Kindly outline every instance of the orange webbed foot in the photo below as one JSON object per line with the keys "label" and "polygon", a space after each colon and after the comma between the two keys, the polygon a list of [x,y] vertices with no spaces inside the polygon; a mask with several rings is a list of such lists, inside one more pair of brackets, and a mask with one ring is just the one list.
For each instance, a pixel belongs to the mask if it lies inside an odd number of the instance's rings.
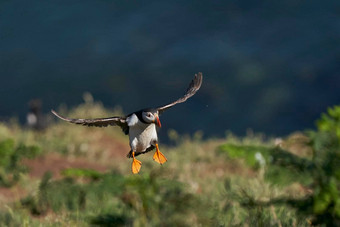
{"label": "orange webbed foot", "polygon": [[165,156],[159,151],[158,144],[156,144],[156,151],[154,155],[153,156],[153,160],[160,164],[162,164],[166,162],[167,160]]}
{"label": "orange webbed foot", "polygon": [[135,160],[134,153],[133,151],[132,155],[133,155],[132,170],[133,174],[135,174],[139,173],[139,172],[141,168],[141,161],[140,161],[136,159]]}
{"label": "orange webbed foot", "polygon": [[132,170],[133,174],[135,174],[139,173],[139,172],[141,168],[141,161],[140,161],[136,159],[134,159],[132,163]]}

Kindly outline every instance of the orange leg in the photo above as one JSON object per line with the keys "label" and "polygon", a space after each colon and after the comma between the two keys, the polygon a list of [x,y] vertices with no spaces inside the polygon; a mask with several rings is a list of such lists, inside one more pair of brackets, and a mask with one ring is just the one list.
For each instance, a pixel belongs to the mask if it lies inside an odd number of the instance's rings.
{"label": "orange leg", "polygon": [[157,142],[155,145],[156,147],[156,151],[154,155],[153,156],[153,160],[154,160],[160,164],[162,164],[166,162],[167,161],[166,157],[159,151],[159,149]]}
{"label": "orange leg", "polygon": [[132,170],[133,174],[135,174],[139,173],[139,172],[141,168],[141,162],[139,160],[135,159],[135,153],[133,150],[132,154],[133,158],[132,166]]}

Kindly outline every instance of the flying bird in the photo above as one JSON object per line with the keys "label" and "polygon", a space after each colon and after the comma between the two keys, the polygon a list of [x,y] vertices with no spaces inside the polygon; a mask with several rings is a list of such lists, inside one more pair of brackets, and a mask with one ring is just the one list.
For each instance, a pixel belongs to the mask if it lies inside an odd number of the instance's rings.
{"label": "flying bird", "polygon": [[153,108],[146,108],[132,113],[124,117],[94,118],[96,119],[74,119],[61,116],[53,110],[51,111],[54,115],[63,120],[72,123],[87,126],[103,127],[112,126],[119,126],[127,136],[129,134],[129,141],[131,149],[127,156],[128,158],[132,158],[132,172],[135,174],[139,172],[141,168],[141,162],[134,157],[156,149],[152,159],[161,165],[167,161],[166,157],[160,152],[158,145],[158,140],[156,126],[161,128],[161,124],[159,117],[164,111],[176,105],[177,104],[185,102],[188,98],[192,97],[200,88],[202,83],[202,73],[197,73],[194,77],[184,95],[175,101],[159,107]]}

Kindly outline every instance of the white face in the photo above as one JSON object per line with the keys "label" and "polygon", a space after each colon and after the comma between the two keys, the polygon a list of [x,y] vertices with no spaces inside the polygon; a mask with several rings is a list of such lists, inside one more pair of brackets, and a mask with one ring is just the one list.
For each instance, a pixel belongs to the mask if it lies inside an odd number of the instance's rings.
{"label": "white face", "polygon": [[150,112],[142,112],[142,116],[144,121],[148,123],[154,123],[156,121],[156,117],[155,117],[154,113]]}
{"label": "white face", "polygon": [[142,114],[143,121],[149,124],[153,123],[157,125],[159,127],[161,127],[161,124],[159,119],[158,112],[159,111],[155,110],[153,111],[143,111]]}

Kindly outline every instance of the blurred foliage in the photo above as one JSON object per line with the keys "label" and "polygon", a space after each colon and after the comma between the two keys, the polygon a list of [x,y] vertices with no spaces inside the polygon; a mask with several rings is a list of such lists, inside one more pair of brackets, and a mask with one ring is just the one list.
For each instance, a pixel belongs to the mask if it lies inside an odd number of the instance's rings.
{"label": "blurred foliage", "polygon": [[[56,181],[51,180],[51,176],[48,172],[43,178],[39,186],[39,192],[36,196],[31,195],[21,200],[22,206],[30,210],[32,215],[43,215],[50,211],[57,212],[62,210],[73,211],[81,211],[81,218],[95,225],[106,226],[119,226],[123,225],[144,226],[150,225],[155,226],[163,225],[168,226],[188,226],[192,220],[186,217],[194,214],[200,223],[209,223],[210,220],[199,205],[200,201],[198,197],[192,194],[185,192],[185,186],[181,183],[173,179],[167,179],[160,173],[153,172],[149,174],[125,177],[118,173],[113,173],[101,174],[99,179],[93,180],[85,184],[77,182],[76,178],[80,176],[81,170],[73,177],[69,177]],[[88,175],[86,171],[83,171],[84,175]]]}
{"label": "blurred foliage", "polygon": [[[0,150],[1,190],[19,191],[19,196],[12,200],[5,200],[0,191],[0,225],[9,226],[193,226],[308,226],[312,225],[331,226],[339,226],[339,191],[340,167],[338,128],[337,124],[339,117],[334,107],[317,121],[318,129],[304,133],[295,133],[285,138],[272,139],[248,129],[246,137],[240,138],[228,132],[225,138],[202,140],[203,132],[199,131],[193,135],[180,135],[175,130],[168,131],[172,144],[161,148],[168,158],[168,162],[164,166],[155,165],[149,153],[139,157],[143,163],[141,174],[135,175],[130,174],[130,160],[126,160],[124,150],[120,156],[108,156],[113,152],[126,148],[127,139],[118,128],[98,129],[71,125],[64,122],[58,122],[49,126],[44,132],[36,132],[24,129],[17,125],[0,125]],[[34,158],[40,155],[46,156],[55,153],[66,160],[86,160],[100,166],[109,166],[113,169],[109,171],[91,169],[92,166],[63,168],[58,173],[46,172],[43,177],[35,178],[24,174],[29,170],[22,165],[23,158]],[[61,107],[59,112],[71,117],[113,115],[118,110],[108,111],[99,103],[94,102],[90,95],[84,95],[85,103],[71,110]]]}
{"label": "blurred foliage", "polygon": [[299,182],[305,185],[311,183],[311,177],[307,169],[309,168],[310,162],[308,159],[299,157],[287,151],[283,150],[278,147],[257,146],[253,145],[247,145],[228,143],[229,144],[224,144],[218,147],[215,151],[219,154],[226,154],[228,158],[232,160],[236,159],[240,159],[244,160],[246,164],[256,170],[263,168],[265,168],[264,178],[274,184],[286,186],[294,182]]}
{"label": "blurred foliage", "polygon": [[321,117],[317,122],[317,126],[319,131],[331,133],[336,135],[340,141],[340,106],[335,106],[332,108],[328,108],[328,109],[327,113],[323,113],[321,116]]}
{"label": "blurred foliage", "polygon": [[263,175],[265,180],[275,184],[289,185],[295,182],[300,184],[307,188],[312,193],[304,198],[297,200],[283,197],[272,199],[268,202],[262,202],[257,200],[245,193],[237,198],[239,202],[250,209],[260,209],[262,213],[262,208],[275,204],[284,204],[292,206],[307,217],[311,216],[311,223],[316,225],[321,224],[328,226],[336,226],[340,224],[340,130],[340,105],[333,108],[329,108],[327,113],[321,115],[321,119],[317,120],[317,131],[308,131],[307,134],[309,139],[305,144],[311,147],[313,152],[310,157],[302,157],[280,148],[280,146],[273,147],[253,146],[229,143],[219,146],[216,151],[220,154],[226,154],[229,159],[243,159],[247,165],[256,170],[263,166]]}
{"label": "blurred foliage", "polygon": [[279,192],[273,185],[269,184],[261,177],[257,177],[250,179],[245,179],[234,177],[225,179],[224,186],[224,197],[221,201],[221,206],[217,212],[219,223],[223,226],[310,226],[305,217],[301,215],[289,206],[289,204],[274,200],[273,197],[282,196],[283,192]]}
{"label": "blurred foliage", "polygon": [[7,139],[0,142],[0,186],[10,187],[19,181],[20,174],[27,172],[27,168],[20,163],[23,158],[28,158],[32,159],[41,153],[41,149],[37,146],[28,146],[24,144],[20,143],[16,146],[14,139]]}
{"label": "blurred foliage", "polygon": [[330,225],[340,225],[340,106],[336,106],[328,109],[328,112],[321,115],[321,119],[317,121],[317,125],[318,131],[314,132],[308,132],[311,139],[311,145],[313,149],[313,161],[315,165],[313,174],[314,176],[314,183],[313,187],[315,191],[313,198],[313,211],[316,216],[315,223],[323,223],[325,222]]}
{"label": "blurred foliage", "polygon": [[74,168],[70,168],[62,171],[61,174],[66,177],[78,177],[89,178],[93,180],[95,180],[100,179],[100,178],[102,174],[97,171],[90,169],[84,169]]}
{"label": "blurred foliage", "polygon": [[237,159],[241,158],[245,160],[246,163],[250,166],[254,168],[258,168],[262,165],[264,165],[269,162],[270,158],[270,148],[264,146],[242,145],[232,144],[228,143],[228,144],[221,145],[217,150],[218,153],[227,153],[228,157],[231,159]]}

